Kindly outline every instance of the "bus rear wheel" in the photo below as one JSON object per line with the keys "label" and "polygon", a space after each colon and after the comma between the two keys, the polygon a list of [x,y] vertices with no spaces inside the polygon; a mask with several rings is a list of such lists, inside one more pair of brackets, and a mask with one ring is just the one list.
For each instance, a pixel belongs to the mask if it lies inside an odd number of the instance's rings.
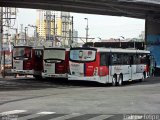
{"label": "bus rear wheel", "polygon": [[120,75],[118,81],[118,86],[122,86],[123,84],[123,77],[124,76]]}
{"label": "bus rear wheel", "polygon": [[116,86],[117,84],[117,77],[114,75],[112,79],[112,86]]}

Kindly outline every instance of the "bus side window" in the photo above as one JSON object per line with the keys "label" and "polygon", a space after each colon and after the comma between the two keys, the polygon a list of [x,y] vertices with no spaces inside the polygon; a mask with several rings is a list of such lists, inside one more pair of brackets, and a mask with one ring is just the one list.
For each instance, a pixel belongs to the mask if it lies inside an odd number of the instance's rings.
{"label": "bus side window", "polygon": [[150,56],[148,54],[146,57],[146,64],[150,66]]}
{"label": "bus side window", "polygon": [[104,53],[100,53],[100,66],[106,66],[106,54]]}
{"label": "bus side window", "polygon": [[142,54],[140,58],[141,62],[140,60],[141,64],[146,64],[150,61],[148,60],[149,58],[147,60],[147,56],[144,54]]}
{"label": "bus side window", "polygon": [[111,63],[112,59],[111,55],[107,54],[106,57],[106,63],[108,66],[112,64],[112,61]]}
{"label": "bus side window", "polygon": [[141,64],[141,55],[136,54],[136,56],[135,61],[136,59],[136,64]]}
{"label": "bus side window", "polygon": [[112,59],[113,65],[118,65],[123,64],[123,59],[122,58],[124,57],[120,54],[115,53],[115,54],[112,55]]}
{"label": "bus side window", "polygon": [[133,64],[137,64],[137,57],[135,53],[133,56]]}
{"label": "bus side window", "polygon": [[112,56],[112,64],[115,65],[116,65],[117,61],[117,56],[118,55],[114,54]]}
{"label": "bus side window", "polygon": [[37,58],[41,58],[42,56],[42,51],[41,50],[37,50],[35,51],[35,55]]}
{"label": "bus side window", "polygon": [[129,63],[129,59],[127,54],[122,54],[122,57],[123,65],[128,65]]}

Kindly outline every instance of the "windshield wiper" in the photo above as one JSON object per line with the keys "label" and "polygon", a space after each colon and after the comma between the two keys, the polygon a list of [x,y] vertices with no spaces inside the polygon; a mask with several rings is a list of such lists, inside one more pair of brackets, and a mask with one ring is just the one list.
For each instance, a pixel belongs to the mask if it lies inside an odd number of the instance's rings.
{"label": "windshield wiper", "polygon": [[57,63],[58,61],[58,63],[63,61],[65,60],[54,58],[48,58],[43,60],[48,63]]}
{"label": "windshield wiper", "polygon": [[46,59],[43,60],[61,60],[63,59],[53,58],[48,58]]}

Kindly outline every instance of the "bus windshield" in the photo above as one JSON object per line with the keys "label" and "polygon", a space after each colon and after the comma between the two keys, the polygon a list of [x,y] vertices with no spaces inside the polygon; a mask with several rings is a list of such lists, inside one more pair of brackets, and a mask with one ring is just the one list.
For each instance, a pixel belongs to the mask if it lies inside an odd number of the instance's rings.
{"label": "bus windshield", "polygon": [[23,48],[19,47],[18,48],[14,48],[13,53],[13,58],[16,59],[22,59],[27,58],[27,59],[31,58],[31,48],[27,48],[21,47]]}
{"label": "bus windshield", "polygon": [[96,50],[91,50],[85,49],[87,50],[83,49],[76,49],[74,50],[70,50],[70,60],[73,61],[86,62],[90,62],[95,60],[96,56]]}
{"label": "bus windshield", "polygon": [[60,49],[47,49],[45,50],[44,51],[44,60],[47,62],[56,62],[60,61],[60,62],[65,60],[65,48],[64,50]]}

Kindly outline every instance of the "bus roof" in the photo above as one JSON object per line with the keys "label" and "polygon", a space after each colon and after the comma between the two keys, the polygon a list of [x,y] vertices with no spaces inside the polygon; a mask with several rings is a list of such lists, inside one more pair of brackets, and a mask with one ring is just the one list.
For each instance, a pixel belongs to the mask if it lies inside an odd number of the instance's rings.
{"label": "bus roof", "polygon": [[70,48],[58,47],[45,47],[44,50],[47,49],[47,50],[50,49],[63,50],[69,51],[70,49]]}
{"label": "bus roof", "polygon": [[96,47],[97,51],[102,52],[108,52],[121,53],[142,53],[149,54],[150,52],[151,51],[143,50],[129,49],[115,48],[97,48]]}
{"label": "bus roof", "polygon": [[37,46],[32,48],[38,50],[36,49],[40,50],[38,49],[42,50],[45,48],[42,46]]}
{"label": "bus roof", "polygon": [[93,50],[97,50],[99,52],[108,52],[121,53],[142,53],[149,54],[150,52],[151,51],[144,50],[130,49],[115,48],[109,48],[95,47],[74,47],[76,48],[71,48],[71,51],[73,49],[74,50],[79,49],[83,50],[84,49]]}

